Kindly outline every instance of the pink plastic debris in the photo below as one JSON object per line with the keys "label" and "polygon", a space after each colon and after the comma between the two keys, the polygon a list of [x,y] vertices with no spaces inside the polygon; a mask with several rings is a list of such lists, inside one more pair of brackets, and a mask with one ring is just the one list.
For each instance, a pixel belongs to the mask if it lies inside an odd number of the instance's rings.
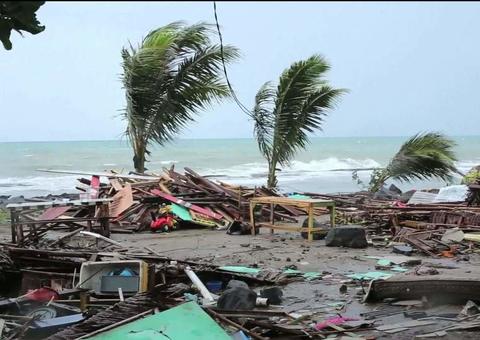
{"label": "pink plastic debris", "polygon": [[328,324],[340,325],[348,321],[355,321],[359,320],[358,318],[354,318],[338,316],[337,317],[333,317],[331,318],[316,324],[315,327],[316,330],[320,330],[325,328],[328,327]]}

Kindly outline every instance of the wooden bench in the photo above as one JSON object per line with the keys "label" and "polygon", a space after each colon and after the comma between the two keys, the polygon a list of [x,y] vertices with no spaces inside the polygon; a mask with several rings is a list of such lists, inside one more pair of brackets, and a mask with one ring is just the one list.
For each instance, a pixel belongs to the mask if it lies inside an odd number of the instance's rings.
{"label": "wooden bench", "polygon": [[[269,196],[265,197],[252,198],[250,201],[250,220],[252,229],[252,235],[255,235],[256,227],[263,227],[270,228],[272,234],[275,229],[291,231],[307,232],[308,236],[308,241],[313,241],[313,233],[322,231],[313,229],[314,219],[314,212],[315,208],[327,208],[330,213],[330,221],[332,229],[335,225],[335,202],[331,200],[315,199],[299,199],[284,197]],[[308,216],[308,228],[301,227],[297,227],[290,225],[282,225],[274,223],[274,213],[275,205],[292,206],[305,210]],[[270,204],[270,223],[256,223],[255,221],[254,210],[255,206],[261,204]]]}

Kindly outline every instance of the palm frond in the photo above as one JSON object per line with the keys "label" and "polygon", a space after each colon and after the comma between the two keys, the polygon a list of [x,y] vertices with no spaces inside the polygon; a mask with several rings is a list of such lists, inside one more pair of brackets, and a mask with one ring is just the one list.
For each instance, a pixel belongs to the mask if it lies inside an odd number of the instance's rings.
{"label": "palm frond", "polygon": [[456,169],[455,164],[456,158],[452,148],[457,144],[440,133],[430,132],[432,133],[417,134],[404,143],[397,154],[396,154],[387,167],[388,172],[391,178],[402,181],[409,181],[413,179],[426,179],[434,177],[447,181],[451,179],[451,175]]}
{"label": "palm frond", "polygon": [[389,179],[393,179],[403,182],[409,182],[413,180],[424,180],[434,178],[438,178],[445,181],[450,181],[453,173],[457,171],[455,164],[457,160],[453,149],[456,143],[442,134],[434,132],[416,134],[404,143],[396,154],[385,168],[377,171],[370,181],[370,190],[374,192],[381,188],[385,181]]}
{"label": "palm frond", "polygon": [[[183,59],[176,70],[170,74],[170,78],[162,84],[162,88],[157,91],[163,95],[156,98],[156,103],[149,114],[149,124],[146,130],[147,137],[152,141],[162,144],[173,139],[188,123],[194,120],[194,115],[208,108],[211,104],[229,96],[230,92],[227,86],[220,76],[222,64],[222,55],[219,46],[215,45],[199,50],[191,56]],[[238,55],[237,49],[231,46],[224,46],[223,56],[226,63],[235,60]]]}
{"label": "palm frond", "polygon": [[303,61],[297,62],[284,72],[280,78],[276,96],[275,117],[275,152],[278,162],[282,165],[287,165],[297,151],[305,147],[308,142],[308,133],[321,127],[322,119],[333,106],[333,104],[343,92],[343,90],[334,90],[326,85],[323,75],[331,68],[324,58],[318,55],[314,55]]}
{"label": "palm frond", "polygon": [[289,124],[293,127],[289,130],[287,129],[282,139],[285,143],[280,153],[279,160],[283,161],[285,158],[287,162],[293,157],[295,153],[307,146],[309,139],[308,134],[317,130],[322,132],[322,124],[329,111],[333,110],[342,95],[348,92],[346,89],[337,89],[327,85],[321,85],[319,89],[311,93],[304,101],[303,106],[294,119],[289,119],[285,124]]}
{"label": "palm frond", "polygon": [[188,27],[184,22],[175,22],[152,31],[145,37],[138,48],[122,49],[123,69],[122,80],[126,95],[127,106],[123,117],[129,122],[126,131],[133,146],[140,145],[138,149],[145,150],[148,145],[154,142],[161,145],[173,139],[177,133],[191,121],[196,113],[205,109],[215,102],[229,96],[230,92],[222,77],[222,60],[228,63],[238,58],[239,54],[238,50],[231,46],[224,46],[223,57],[219,46],[211,44],[209,36],[212,32],[211,25],[202,22]]}
{"label": "palm frond", "polygon": [[273,110],[275,91],[271,82],[266,82],[258,91],[255,98],[255,105],[253,109],[252,116],[254,120],[254,132],[261,152],[267,160],[271,159],[272,146],[274,131],[274,121]]}
{"label": "palm frond", "polygon": [[321,130],[323,120],[329,111],[333,109],[340,96],[344,94],[347,90],[334,88],[329,85],[324,76],[330,67],[324,58],[318,55],[314,55],[307,59],[296,62],[283,72],[280,78],[276,89],[269,83],[264,84],[259,90],[255,99],[255,105],[252,116],[255,122],[254,132],[260,150],[269,163],[269,173],[268,186],[276,185],[275,170],[277,164],[287,165],[299,150],[305,148],[309,140],[308,135],[316,130]]}

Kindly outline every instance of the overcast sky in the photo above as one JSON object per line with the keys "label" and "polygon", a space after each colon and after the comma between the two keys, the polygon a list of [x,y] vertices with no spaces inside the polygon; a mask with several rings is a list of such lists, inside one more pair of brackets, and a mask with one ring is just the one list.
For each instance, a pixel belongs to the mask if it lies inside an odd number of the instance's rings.
{"label": "overcast sky", "polygon": [[[478,135],[480,100],[479,90],[480,72],[480,3],[312,3],[308,2],[282,3],[218,3],[217,7],[225,43],[236,45],[244,54],[239,62],[229,67],[230,78],[240,100],[250,108],[259,86],[268,80],[276,80],[283,69],[295,61],[317,53],[324,55],[333,65],[328,77],[334,85],[350,89],[336,110],[329,115],[320,136],[408,136],[422,130],[438,130],[453,135]],[[35,36],[26,34],[24,39],[12,32],[13,48],[10,52],[0,48],[0,141],[71,140],[118,139],[124,128],[124,123],[118,115],[124,104],[124,94],[120,83],[121,63],[120,49],[130,41],[135,44],[150,30],[177,20],[213,22],[213,3],[110,2],[62,3],[47,2],[38,12],[38,17],[47,30]],[[225,102],[204,113],[183,133],[182,138],[240,138],[252,136],[252,124],[233,102]]]}

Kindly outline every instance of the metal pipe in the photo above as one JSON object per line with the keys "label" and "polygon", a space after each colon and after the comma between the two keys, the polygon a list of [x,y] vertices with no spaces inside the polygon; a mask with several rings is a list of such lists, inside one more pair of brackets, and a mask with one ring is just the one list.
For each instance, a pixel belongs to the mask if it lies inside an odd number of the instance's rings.
{"label": "metal pipe", "polygon": [[187,275],[199,290],[204,299],[205,299],[209,302],[213,302],[214,298],[203,283],[202,282],[189,266],[186,266],[184,270]]}

